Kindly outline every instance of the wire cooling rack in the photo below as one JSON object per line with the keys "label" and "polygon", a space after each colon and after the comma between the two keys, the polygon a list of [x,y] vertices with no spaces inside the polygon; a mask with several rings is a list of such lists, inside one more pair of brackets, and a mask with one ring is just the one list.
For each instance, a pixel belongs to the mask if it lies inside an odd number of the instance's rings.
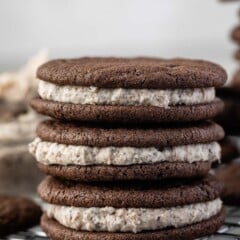
{"label": "wire cooling rack", "polygon": [[[205,237],[197,240],[240,240],[240,208],[231,207],[231,208],[228,207],[227,209],[225,222],[223,226],[219,229],[217,233],[211,236]],[[38,225],[35,227],[31,228],[26,231],[13,234],[1,239],[6,240],[45,240],[49,239],[41,229]]]}

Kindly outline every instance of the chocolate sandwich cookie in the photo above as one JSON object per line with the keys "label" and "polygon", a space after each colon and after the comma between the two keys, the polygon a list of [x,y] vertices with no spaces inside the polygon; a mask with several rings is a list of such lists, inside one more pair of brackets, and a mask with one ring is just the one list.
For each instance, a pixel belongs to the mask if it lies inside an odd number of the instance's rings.
{"label": "chocolate sandwich cookie", "polygon": [[39,223],[40,217],[42,213],[40,207],[38,206],[32,201],[26,198],[16,196],[12,196],[0,195],[0,235],[1,237],[7,234],[13,233],[27,228]]}
{"label": "chocolate sandwich cookie", "polygon": [[29,149],[32,154],[36,157],[40,170],[47,174],[72,180],[87,181],[137,180],[145,180],[150,179],[155,180],[169,178],[199,177],[207,174],[212,163],[220,159],[220,147],[217,141],[223,138],[224,132],[220,126],[212,122],[199,122],[194,125],[188,124],[171,127],[153,128],[135,127],[119,127],[106,125],[102,125],[70,123],[49,120],[41,123],[37,129],[37,138],[30,144]]}
{"label": "chocolate sandwich cookie", "polygon": [[233,40],[238,43],[240,43],[240,25],[236,27],[233,29],[233,30],[231,35]]}
{"label": "chocolate sandwich cookie", "polygon": [[38,191],[41,198],[48,203],[46,211],[41,220],[41,224],[42,228],[52,240],[71,239],[95,240],[99,239],[112,240],[110,239],[121,240],[125,239],[134,240],[154,240],[185,239],[183,240],[194,239],[206,235],[211,234],[219,228],[223,222],[224,214],[222,203],[219,197],[221,190],[221,185],[210,176],[202,180],[157,182],[153,185],[152,182],[145,182],[141,184],[134,182],[123,183],[119,182],[101,183],[80,183],[63,181],[48,177],[40,184]]}
{"label": "chocolate sandwich cookie", "polygon": [[222,196],[222,198],[225,204],[230,205],[236,205],[240,206],[240,164],[239,162],[237,163],[232,163],[231,165],[227,165],[221,168],[217,171],[216,176],[219,180],[224,186],[224,190]]}
{"label": "chocolate sandwich cookie", "polygon": [[168,60],[164,59],[144,58],[79,58],[81,59],[59,60],[53,60],[41,66],[37,72],[37,77],[40,79],[38,92],[41,97],[33,100],[31,104],[34,109],[38,112],[58,119],[84,121],[121,122],[160,122],[193,121],[212,118],[222,111],[223,107],[221,100],[215,98],[215,92],[214,88],[222,86],[225,82],[227,77],[225,71],[219,66],[210,62],[197,60],[175,59]]}

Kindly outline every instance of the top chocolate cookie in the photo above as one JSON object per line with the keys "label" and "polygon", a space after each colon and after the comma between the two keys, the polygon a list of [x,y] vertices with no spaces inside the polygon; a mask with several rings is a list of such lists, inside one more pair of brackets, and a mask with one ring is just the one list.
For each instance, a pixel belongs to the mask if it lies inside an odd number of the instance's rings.
{"label": "top chocolate cookie", "polygon": [[91,86],[106,88],[149,88],[154,89],[191,88],[214,87],[222,86],[226,80],[226,72],[219,66],[210,62],[197,60],[177,59],[137,58],[78,58],[80,59],[59,60],[55,60],[45,63],[38,69],[37,74],[38,78],[55,84],[62,85]]}

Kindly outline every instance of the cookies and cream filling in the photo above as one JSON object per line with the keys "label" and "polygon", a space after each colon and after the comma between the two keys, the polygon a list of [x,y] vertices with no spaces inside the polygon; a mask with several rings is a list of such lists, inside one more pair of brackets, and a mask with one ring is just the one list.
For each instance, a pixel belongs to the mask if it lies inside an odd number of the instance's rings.
{"label": "cookies and cream filling", "polygon": [[53,218],[66,227],[77,230],[92,231],[121,232],[132,232],[137,233],[143,231],[158,230],[170,227],[177,228],[207,220],[219,213],[222,207],[222,201],[218,198],[211,201],[200,203],[187,205],[168,208],[121,208],[105,207],[101,208],[97,207],[85,208],[80,207],[64,206],[49,204],[47,208],[47,214],[49,218]]}
{"label": "cookies and cream filling", "polygon": [[213,161],[220,160],[221,154],[221,150],[219,145],[217,142],[213,142],[204,144],[197,144],[167,147],[160,150],[154,147],[139,148],[131,147],[97,147],[68,145],[44,141],[37,137],[29,146],[30,152],[36,157],[37,161],[46,165],[56,164],[61,165],[125,165],[140,164],[157,163],[165,161],[172,162],[187,162],[191,163],[201,161]]}
{"label": "cookies and cream filling", "polygon": [[168,89],[164,90],[152,89],[129,89],[117,88],[111,89],[101,88],[90,86],[92,87],[72,86],[68,85],[62,86],[51,83],[41,80],[39,80],[38,92],[41,98],[47,100],[59,102],[76,104],[105,105],[114,105],[137,106],[139,105],[144,106],[154,106],[166,108],[170,106],[181,105],[189,105],[212,102],[215,98],[215,90],[213,87],[209,88],[180,89]]}

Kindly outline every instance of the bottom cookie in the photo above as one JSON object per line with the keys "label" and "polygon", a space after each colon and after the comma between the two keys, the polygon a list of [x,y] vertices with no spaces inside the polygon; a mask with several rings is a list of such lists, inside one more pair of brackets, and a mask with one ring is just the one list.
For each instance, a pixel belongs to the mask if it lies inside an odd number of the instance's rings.
{"label": "bottom cookie", "polygon": [[39,169],[46,174],[49,175],[66,179],[70,180],[81,181],[101,181],[124,180],[156,180],[172,178],[183,178],[198,177],[202,177],[207,175],[211,167],[211,162],[204,162],[188,163],[184,162],[180,163],[174,163],[165,162],[157,164],[143,164],[139,165],[119,166],[75,166],[71,165],[67,166],[53,165],[46,165],[39,163],[38,164]]}
{"label": "bottom cookie", "polygon": [[218,214],[206,221],[184,227],[178,228],[172,229],[174,228],[164,230],[144,232],[135,234],[133,233],[124,233],[96,232],[78,231],[67,228],[63,226],[56,221],[48,218],[46,214],[43,215],[41,221],[41,227],[47,234],[51,239],[56,240],[70,239],[73,240],[99,240],[97,239],[106,240],[160,240],[191,240],[203,236],[211,234],[217,231],[222,224],[224,220],[224,208],[219,214]]}

